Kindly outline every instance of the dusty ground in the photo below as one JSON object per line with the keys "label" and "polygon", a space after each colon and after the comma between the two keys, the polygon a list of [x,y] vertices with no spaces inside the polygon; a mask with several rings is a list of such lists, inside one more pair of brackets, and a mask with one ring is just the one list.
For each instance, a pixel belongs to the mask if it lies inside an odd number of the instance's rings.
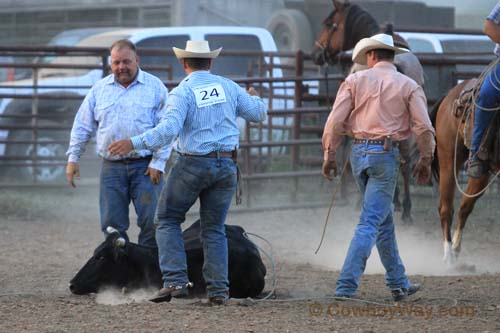
{"label": "dusty ground", "polygon": [[[448,271],[441,264],[442,248],[434,197],[420,198],[415,203],[415,226],[402,226],[398,220],[397,231],[401,254],[412,280],[424,284],[424,290],[395,308],[384,285],[383,272],[375,250],[370,260],[359,291],[360,299],[374,303],[352,302],[337,302],[327,297],[334,291],[335,282],[359,212],[348,206],[335,207],[327,232],[325,242],[318,255],[313,254],[319,242],[327,208],[278,211],[264,211],[257,213],[230,213],[227,223],[242,225],[248,231],[263,236],[272,243],[276,268],[276,299],[245,304],[233,299],[227,307],[207,307],[201,299],[172,304],[155,304],[144,300],[155,291],[142,291],[127,296],[111,289],[91,296],[73,296],[67,288],[68,282],[102,240],[102,235],[98,232],[97,193],[92,189],[79,189],[75,191],[65,190],[23,191],[3,190],[0,194],[0,208],[2,215],[0,222],[0,332],[154,332],[158,331],[283,332],[341,332],[350,331],[379,332],[388,331],[411,332],[431,331],[482,332],[500,330],[500,239],[496,200],[485,200],[476,210],[465,233],[461,261],[466,270]],[[269,271],[266,292],[272,288],[272,265],[267,261]],[[269,251],[269,247],[262,241],[256,240],[263,249]],[[133,240],[137,232],[135,228],[131,232]],[[194,215],[187,220],[194,221]]]}

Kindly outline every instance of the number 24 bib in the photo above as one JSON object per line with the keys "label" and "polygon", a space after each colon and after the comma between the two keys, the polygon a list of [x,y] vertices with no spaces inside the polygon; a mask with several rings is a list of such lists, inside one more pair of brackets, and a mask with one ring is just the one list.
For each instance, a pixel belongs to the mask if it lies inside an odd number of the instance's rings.
{"label": "number 24 bib", "polygon": [[195,88],[192,89],[196,97],[196,103],[198,108],[200,108],[226,102],[225,92],[221,84],[213,84],[209,85]]}

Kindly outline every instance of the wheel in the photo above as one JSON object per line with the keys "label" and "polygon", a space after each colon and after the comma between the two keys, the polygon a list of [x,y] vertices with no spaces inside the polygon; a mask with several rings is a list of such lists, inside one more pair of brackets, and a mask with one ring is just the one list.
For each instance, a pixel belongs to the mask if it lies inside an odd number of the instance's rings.
{"label": "wheel", "polygon": [[276,12],[268,22],[267,27],[276,42],[279,51],[291,51],[293,52],[301,50],[307,53],[310,52],[313,42],[313,33],[308,19],[304,13],[295,9],[284,9]]}
{"label": "wheel", "polygon": [[[7,144],[6,153],[7,156],[15,157],[15,162],[23,163],[23,166],[19,166],[11,167],[8,174],[13,182],[32,182],[35,180],[40,183],[48,183],[62,180],[65,173],[65,167],[64,163],[66,150],[69,140],[69,133],[65,130],[39,130],[37,135],[36,156],[42,158],[54,158],[59,160],[41,160],[38,166],[32,165],[32,156],[36,145],[32,143],[17,143]],[[32,135],[30,130],[14,130],[9,133],[9,140],[16,141],[28,141],[32,140]],[[57,126],[57,123],[45,121],[39,124],[39,126]],[[18,158],[25,158],[21,160]]]}

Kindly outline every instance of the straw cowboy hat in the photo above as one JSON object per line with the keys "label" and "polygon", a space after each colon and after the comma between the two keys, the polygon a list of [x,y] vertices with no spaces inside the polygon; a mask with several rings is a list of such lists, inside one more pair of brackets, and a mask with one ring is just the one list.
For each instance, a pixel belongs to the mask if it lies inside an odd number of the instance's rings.
{"label": "straw cowboy hat", "polygon": [[368,38],[364,38],[359,41],[354,48],[352,56],[352,61],[359,64],[363,65],[367,65],[367,61],[366,52],[376,49],[384,49],[391,50],[398,54],[409,52],[409,49],[395,47],[392,36],[385,34],[378,34]]}
{"label": "straw cowboy hat", "polygon": [[197,41],[191,40],[186,41],[186,47],[184,50],[179,48],[173,47],[173,51],[178,59],[189,58],[208,58],[213,59],[217,57],[222,49],[222,47],[216,50],[210,51],[208,41],[204,40]]}

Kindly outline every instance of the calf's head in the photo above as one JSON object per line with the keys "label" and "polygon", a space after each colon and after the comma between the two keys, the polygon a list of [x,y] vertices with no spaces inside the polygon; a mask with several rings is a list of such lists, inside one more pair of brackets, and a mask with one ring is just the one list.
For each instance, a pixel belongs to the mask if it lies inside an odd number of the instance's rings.
{"label": "calf's head", "polygon": [[92,256],[70,282],[69,288],[71,292],[78,295],[98,292],[100,287],[108,285],[123,286],[126,284],[127,274],[125,274],[126,267],[122,263],[125,253],[126,240],[122,238],[117,230],[109,226],[107,230],[108,235],[105,241],[96,248]]}

